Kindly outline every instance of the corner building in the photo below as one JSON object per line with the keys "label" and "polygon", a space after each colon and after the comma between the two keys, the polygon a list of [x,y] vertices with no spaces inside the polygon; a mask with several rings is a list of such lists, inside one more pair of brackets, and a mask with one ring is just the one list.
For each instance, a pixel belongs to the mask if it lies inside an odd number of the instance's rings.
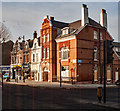
{"label": "corner building", "polygon": [[[61,76],[62,81],[69,81],[73,80],[74,82],[85,81],[89,81],[93,83],[102,83],[104,78],[104,70],[103,64],[104,66],[103,49],[103,43],[105,40],[109,40],[113,41],[113,39],[109,33],[107,29],[107,15],[106,10],[102,9],[101,13],[100,14],[100,23],[97,22],[90,18],[88,14],[88,10],[87,5],[83,4],[82,7],[82,15],[82,19],[71,23],[66,23],[54,20],[54,16],[49,18],[49,16],[44,17],[44,19],[40,30],[41,34],[40,36],[41,38],[40,43],[41,41],[41,81],[46,81],[50,82],[59,81]],[[116,52],[114,50],[114,59],[113,64],[108,64],[106,70],[106,79],[108,83],[110,83],[118,80],[114,78],[120,78],[120,66],[120,59]]]}
{"label": "corner building", "polygon": [[[72,80],[77,82],[82,81],[89,81],[95,83],[101,83],[103,82],[104,74],[104,66],[103,47],[103,43],[105,40],[109,40],[113,41],[113,39],[109,33],[107,29],[107,15],[106,10],[102,9],[102,11],[100,15],[100,23],[98,23],[92,19],[88,16],[88,10],[87,5],[83,4],[82,7],[82,19],[68,24],[69,25],[61,29],[61,34],[56,37],[57,49],[57,77],[62,77],[62,81],[70,81]],[[114,50],[114,59],[113,64],[108,64],[106,70],[107,70],[106,75],[106,81],[109,83],[114,82],[116,73],[117,71],[117,78],[120,78],[120,71],[116,70],[120,68],[120,64],[119,62],[120,60],[116,52]]]}

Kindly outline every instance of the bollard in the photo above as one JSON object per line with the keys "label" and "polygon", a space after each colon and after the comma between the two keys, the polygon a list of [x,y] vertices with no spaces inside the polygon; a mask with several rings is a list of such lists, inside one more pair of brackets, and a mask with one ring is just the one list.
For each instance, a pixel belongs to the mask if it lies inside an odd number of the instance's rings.
{"label": "bollard", "polygon": [[100,103],[101,103],[102,95],[102,87],[98,87],[97,90],[97,95],[99,102]]}

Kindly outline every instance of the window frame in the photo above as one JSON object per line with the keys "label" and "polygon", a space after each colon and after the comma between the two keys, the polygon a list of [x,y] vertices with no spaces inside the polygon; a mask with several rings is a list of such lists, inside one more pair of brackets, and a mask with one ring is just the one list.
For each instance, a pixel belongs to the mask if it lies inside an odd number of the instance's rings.
{"label": "window frame", "polygon": [[46,38],[47,38],[47,42],[49,42],[49,33],[47,33]]}
{"label": "window frame", "polygon": [[49,48],[47,48],[47,56],[46,54],[47,57],[45,58],[49,59]]}
{"label": "window frame", "polygon": [[97,61],[97,47],[94,47],[94,61]]}
{"label": "window frame", "polygon": [[98,39],[97,36],[97,31],[94,31],[94,39],[97,40]]}
{"label": "window frame", "polygon": [[[66,47],[62,47],[61,50],[61,61],[65,61],[69,59],[69,50],[67,45]],[[67,56],[66,57],[66,55],[67,55]]]}

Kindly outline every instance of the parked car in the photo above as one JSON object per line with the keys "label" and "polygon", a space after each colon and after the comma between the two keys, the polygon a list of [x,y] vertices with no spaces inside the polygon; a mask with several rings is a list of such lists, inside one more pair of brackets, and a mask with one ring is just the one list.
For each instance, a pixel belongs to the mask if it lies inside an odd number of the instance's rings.
{"label": "parked car", "polygon": [[3,73],[3,79],[5,79],[10,78],[9,73],[5,73],[4,75]]}
{"label": "parked car", "polygon": [[115,83],[116,85],[120,85],[120,79],[118,79]]}

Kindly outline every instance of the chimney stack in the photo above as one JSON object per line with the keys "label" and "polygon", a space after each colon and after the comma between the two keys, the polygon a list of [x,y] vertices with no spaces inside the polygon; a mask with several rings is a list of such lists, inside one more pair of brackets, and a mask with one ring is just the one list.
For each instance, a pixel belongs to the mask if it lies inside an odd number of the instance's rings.
{"label": "chimney stack", "polygon": [[82,26],[83,26],[87,23],[89,23],[88,16],[88,10],[87,5],[83,4],[82,7]]}
{"label": "chimney stack", "polygon": [[50,20],[53,21],[54,19],[54,17],[50,17]]}
{"label": "chimney stack", "polygon": [[107,15],[106,10],[102,9],[102,11],[100,15],[100,22],[101,26],[105,27],[106,29],[107,27]]}
{"label": "chimney stack", "polygon": [[33,36],[33,38],[37,38],[37,33],[38,32],[34,31]]}

